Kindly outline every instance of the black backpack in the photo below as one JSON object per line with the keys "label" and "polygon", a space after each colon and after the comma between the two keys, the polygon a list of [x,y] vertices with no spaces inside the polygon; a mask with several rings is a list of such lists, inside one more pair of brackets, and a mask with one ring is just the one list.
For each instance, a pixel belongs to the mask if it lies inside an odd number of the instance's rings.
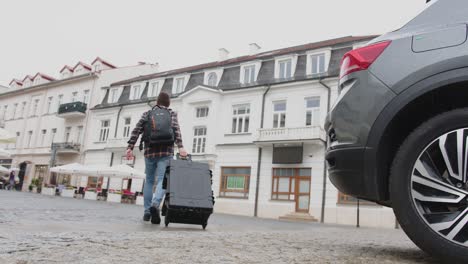
{"label": "black backpack", "polygon": [[171,112],[166,108],[162,108],[155,106],[150,112],[149,110],[144,126],[143,137],[142,137],[145,147],[149,147],[157,145],[170,145],[175,143],[175,137],[174,130],[172,126],[172,121]]}

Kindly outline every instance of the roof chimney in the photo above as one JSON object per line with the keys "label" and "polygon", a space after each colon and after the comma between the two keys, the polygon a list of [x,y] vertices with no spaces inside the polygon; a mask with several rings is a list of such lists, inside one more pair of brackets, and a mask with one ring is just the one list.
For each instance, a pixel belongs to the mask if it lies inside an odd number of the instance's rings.
{"label": "roof chimney", "polygon": [[260,52],[261,48],[257,43],[252,43],[250,44],[249,45],[249,55],[254,55]]}
{"label": "roof chimney", "polygon": [[220,48],[219,51],[219,61],[223,61],[228,59],[229,55],[229,51],[224,48]]}

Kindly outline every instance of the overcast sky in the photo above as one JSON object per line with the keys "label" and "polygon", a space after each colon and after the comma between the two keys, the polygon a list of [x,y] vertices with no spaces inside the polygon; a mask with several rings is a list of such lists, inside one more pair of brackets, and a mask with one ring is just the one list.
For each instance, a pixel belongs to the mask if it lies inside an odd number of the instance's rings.
{"label": "overcast sky", "polygon": [[230,51],[232,57],[246,54],[248,50],[248,43],[257,42],[264,50],[268,50],[349,35],[381,34],[399,28],[424,8],[425,0],[356,0],[350,1],[338,0],[195,0],[178,1],[136,0],[0,0],[0,26],[2,37],[0,52],[0,84],[7,85],[12,78],[22,78],[27,74],[33,74],[39,71],[56,77],[61,67],[66,64],[74,65],[79,59],[89,64],[97,55],[119,66],[134,65],[139,61],[159,62],[161,71],[216,60],[219,48],[223,47]]}

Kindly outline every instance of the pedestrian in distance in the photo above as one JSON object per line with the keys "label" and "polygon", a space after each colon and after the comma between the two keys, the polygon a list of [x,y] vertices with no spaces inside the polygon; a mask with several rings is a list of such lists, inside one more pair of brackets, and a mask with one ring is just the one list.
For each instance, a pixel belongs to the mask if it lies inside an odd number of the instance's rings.
{"label": "pedestrian in distance", "polygon": [[[139,147],[140,151],[144,149],[146,179],[143,190],[144,198],[144,212],[143,221],[150,221],[154,224],[160,224],[160,217],[159,208],[165,192],[162,188],[162,184],[169,160],[173,158],[175,144],[178,148],[179,154],[183,157],[187,156],[187,152],[184,150],[182,139],[177,113],[170,109],[170,97],[166,92],[161,92],[158,96],[157,105],[150,110],[142,114],[141,118],[136,125],[131,134],[126,154],[127,159],[134,159],[133,150],[135,145],[140,135],[142,134],[141,142]],[[155,175],[157,178],[157,184],[155,192],[153,193],[155,181]]]}
{"label": "pedestrian in distance", "polygon": [[9,185],[7,187],[8,190],[14,190],[15,188],[15,172],[13,171],[11,171],[9,177]]}

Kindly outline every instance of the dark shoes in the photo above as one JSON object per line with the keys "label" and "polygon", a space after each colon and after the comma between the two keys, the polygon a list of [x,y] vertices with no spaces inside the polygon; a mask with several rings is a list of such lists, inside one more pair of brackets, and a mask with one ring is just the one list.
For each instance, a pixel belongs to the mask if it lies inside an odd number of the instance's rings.
{"label": "dark shoes", "polygon": [[151,217],[151,213],[149,213],[145,212],[143,217],[143,221],[150,221]]}
{"label": "dark shoes", "polygon": [[161,219],[160,216],[159,209],[155,207],[151,207],[150,209],[151,215],[151,223],[154,224],[160,224]]}

